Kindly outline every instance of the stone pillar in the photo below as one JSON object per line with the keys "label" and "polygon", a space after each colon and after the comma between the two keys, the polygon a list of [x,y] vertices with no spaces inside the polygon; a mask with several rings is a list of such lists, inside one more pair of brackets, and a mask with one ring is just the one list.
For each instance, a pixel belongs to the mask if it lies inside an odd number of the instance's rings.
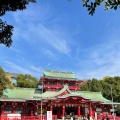
{"label": "stone pillar", "polygon": [[80,110],[80,106],[78,106],[78,120],[80,119],[80,114],[81,116]]}
{"label": "stone pillar", "polygon": [[63,106],[62,109],[62,120],[66,119],[65,118],[64,114],[65,112],[65,106]]}

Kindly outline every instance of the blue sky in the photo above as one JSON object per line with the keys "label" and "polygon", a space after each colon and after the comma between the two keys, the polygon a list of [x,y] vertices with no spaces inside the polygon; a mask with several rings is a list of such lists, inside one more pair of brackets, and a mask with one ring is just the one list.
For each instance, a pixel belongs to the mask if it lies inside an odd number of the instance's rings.
{"label": "blue sky", "polygon": [[105,76],[120,76],[120,21],[119,23],[120,17],[119,10],[117,11],[112,10],[108,11],[104,11],[104,7],[102,6],[98,8],[93,16],[88,15],[87,9],[82,7],[82,4],[80,0],[72,0],[70,3],[66,0],[38,0],[38,2],[34,4],[29,4],[26,10],[22,11],[13,12],[9,12],[1,18],[7,21],[7,23],[14,26],[13,43],[11,47],[7,49],[4,45],[0,45],[0,65],[5,71],[9,72],[13,72],[26,74],[30,74],[38,78],[42,75],[45,69],[63,71],[73,72],[80,79],[89,79],[94,78],[101,79]]}

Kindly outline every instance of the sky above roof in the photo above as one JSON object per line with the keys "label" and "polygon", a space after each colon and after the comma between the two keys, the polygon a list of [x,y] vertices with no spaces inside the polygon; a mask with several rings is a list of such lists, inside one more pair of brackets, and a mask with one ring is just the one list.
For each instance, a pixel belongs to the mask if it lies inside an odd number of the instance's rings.
{"label": "sky above roof", "polygon": [[69,3],[68,0],[37,0],[38,2],[33,4],[29,4],[26,10],[22,11],[13,12],[9,12],[1,18],[8,23],[14,26],[13,37],[13,42],[12,47],[8,48],[3,45],[0,45],[0,66],[7,72],[13,72],[26,74],[30,74],[38,78],[42,75],[45,69],[52,70],[64,71],[68,72],[72,72],[80,79],[89,79],[94,78],[101,79],[105,76],[119,76],[120,74],[120,21],[119,23],[120,17],[119,10],[116,11],[112,10],[108,11],[104,11],[104,6],[97,8],[96,13],[92,16],[88,15],[87,9],[82,7],[82,2],[79,0],[73,0]]}

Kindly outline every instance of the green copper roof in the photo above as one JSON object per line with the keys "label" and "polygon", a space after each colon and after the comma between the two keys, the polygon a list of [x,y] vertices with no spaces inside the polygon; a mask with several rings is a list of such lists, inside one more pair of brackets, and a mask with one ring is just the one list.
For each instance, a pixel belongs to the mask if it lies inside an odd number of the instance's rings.
{"label": "green copper roof", "polygon": [[56,92],[54,91],[47,91],[42,94],[34,94],[33,98],[34,96],[34,98],[37,97],[35,98],[40,97],[46,98],[49,97],[53,98],[51,97],[55,98],[54,97],[59,95],[65,91],[67,90],[70,94],[72,92],[69,90],[67,85],[64,85],[62,89],[61,90]]}
{"label": "green copper roof", "polygon": [[11,99],[11,98],[14,99],[12,98],[21,99],[31,98],[34,96],[32,95],[37,93],[41,94],[41,91],[37,89],[33,88],[15,88],[11,89],[7,88],[6,91],[5,89],[3,94],[8,98]]}
{"label": "green copper roof", "polygon": [[106,99],[102,96],[101,92],[94,92],[84,91],[80,91],[78,92],[72,93],[74,96],[76,96],[74,95],[80,96],[86,99],[89,99],[91,101],[98,101],[102,102],[106,102],[110,101]]}
{"label": "green copper roof", "polygon": [[[7,88],[8,89],[4,90],[4,95],[8,97],[5,97],[4,99],[4,97],[0,99],[0,101],[19,101],[34,100],[49,99],[59,99],[71,97],[80,97],[84,99],[88,99],[90,101],[96,102],[100,102],[102,104],[120,104],[120,103],[113,103],[109,100],[105,99],[102,95],[101,92],[97,92],[81,91],[76,91],[74,92],[70,91],[68,86],[66,85],[64,85],[62,89],[59,91],[54,92],[52,91],[48,91],[41,94],[41,90],[33,88],[15,88],[11,89]],[[66,91],[69,93],[67,94],[60,96],[63,92],[67,92]]]}
{"label": "green copper roof", "polygon": [[71,72],[65,72],[57,71],[45,70],[44,72],[44,76],[47,77],[61,78],[73,79],[77,79],[75,75]]}

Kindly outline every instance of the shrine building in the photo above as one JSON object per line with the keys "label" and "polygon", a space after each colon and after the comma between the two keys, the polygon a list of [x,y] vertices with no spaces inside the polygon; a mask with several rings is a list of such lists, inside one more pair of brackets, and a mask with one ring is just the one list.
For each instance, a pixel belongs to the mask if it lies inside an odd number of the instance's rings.
{"label": "shrine building", "polygon": [[[101,119],[101,117],[106,115],[112,116],[111,113],[111,109],[113,105],[120,105],[120,103],[114,103],[111,101],[103,97],[101,92],[97,92],[81,91],[80,89],[81,83],[82,85],[85,81],[84,80],[80,80],[71,72],[63,72],[57,71],[45,70],[42,77],[41,77],[39,81],[39,85],[43,87],[39,88],[22,88],[16,87],[12,89],[7,88],[4,92],[4,97],[0,98],[1,110],[1,116],[6,116],[9,114],[19,114],[21,115],[21,119],[26,117],[29,116],[35,116],[36,120],[38,117],[40,120],[43,118],[38,116],[45,116],[47,111],[52,111],[52,118],[56,120],[59,119],[70,119],[70,113],[74,113],[76,119],[80,120],[88,114],[89,114],[90,118],[90,120],[93,120],[95,117],[97,120]],[[66,116],[65,114],[66,111]]]}

